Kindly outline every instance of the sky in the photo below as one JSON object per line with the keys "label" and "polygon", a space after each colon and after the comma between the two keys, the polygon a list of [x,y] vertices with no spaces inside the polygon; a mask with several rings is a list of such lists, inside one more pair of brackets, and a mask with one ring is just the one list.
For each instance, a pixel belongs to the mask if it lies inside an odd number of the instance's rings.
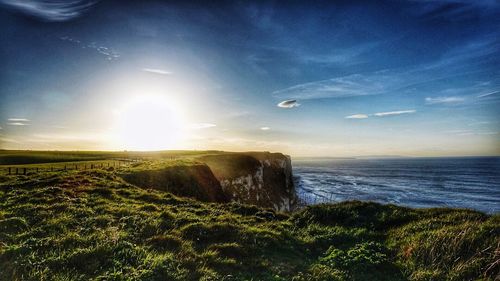
{"label": "sky", "polygon": [[115,150],[208,149],[239,151],[259,150],[283,152],[295,156],[379,156],[383,155],[424,156],[500,155],[500,2],[492,0],[352,1],[265,1],[112,1],[0,0],[0,149],[64,150]]}

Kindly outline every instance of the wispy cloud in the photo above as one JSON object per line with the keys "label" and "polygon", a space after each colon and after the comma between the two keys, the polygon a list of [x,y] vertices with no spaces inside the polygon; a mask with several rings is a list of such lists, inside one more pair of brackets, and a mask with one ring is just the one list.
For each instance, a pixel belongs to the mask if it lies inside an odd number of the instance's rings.
{"label": "wispy cloud", "polygon": [[425,98],[425,102],[428,104],[456,104],[464,102],[466,99],[465,97],[459,96],[449,96],[447,97],[437,97],[431,98],[433,97],[427,97]]}
{"label": "wispy cloud", "polygon": [[372,115],[379,117],[389,116],[396,115],[407,114],[411,114],[416,112],[416,110],[399,110],[401,111],[397,111],[383,112],[375,113]]}
{"label": "wispy cloud", "polygon": [[25,118],[7,118],[8,122],[7,125],[14,126],[25,126],[29,125],[30,120]]}
{"label": "wispy cloud", "polygon": [[472,126],[485,125],[492,123],[488,121],[477,121],[479,122],[475,122],[468,124],[468,126]]}
{"label": "wispy cloud", "polygon": [[271,129],[270,127],[264,126],[265,127],[261,127],[260,130],[267,131]]}
{"label": "wispy cloud", "polygon": [[173,74],[172,72],[161,69],[149,68],[143,68],[142,71],[155,74],[165,75],[169,75]]}
{"label": "wispy cloud", "polygon": [[491,135],[495,135],[499,133],[495,131],[484,131],[466,130],[448,130],[450,131],[446,131],[443,133],[450,134],[451,134],[459,136],[472,136]]}
{"label": "wispy cloud", "polygon": [[[494,58],[497,54],[500,46],[495,33],[480,39],[474,38],[457,47],[447,50],[438,60],[402,68],[385,69],[371,72],[358,73],[298,84],[271,92],[274,97],[284,99],[310,99],[337,98],[395,93],[402,93],[421,89],[427,91],[429,85],[436,85],[433,90],[439,93],[444,86],[438,82],[447,79],[492,71]],[[467,84],[461,85],[454,89],[447,89],[441,93],[447,95],[453,92],[464,92],[459,95],[465,95],[481,92],[491,91],[496,84],[478,83],[472,81]]]}
{"label": "wispy cloud", "polygon": [[30,120],[25,118],[9,118],[8,121],[13,122],[30,122]]}
{"label": "wispy cloud", "polygon": [[216,124],[208,123],[192,123],[194,124],[190,124],[189,127],[191,129],[206,129],[216,127]]}
{"label": "wispy cloud", "polygon": [[283,108],[292,108],[300,106],[300,104],[296,101],[298,100],[286,100],[277,104],[278,107]]}
{"label": "wispy cloud", "polygon": [[477,13],[483,13],[492,12],[498,9],[499,7],[498,1],[492,0],[424,0],[426,1],[418,0],[412,0],[412,2],[418,3],[418,6],[411,6],[414,8],[414,12],[425,18],[449,18],[454,20],[477,16]]}
{"label": "wispy cloud", "polygon": [[499,92],[500,94],[500,91],[492,91],[494,92],[490,92],[478,95],[477,97],[480,98],[486,97],[498,94]]}
{"label": "wispy cloud", "polygon": [[397,115],[406,114],[411,114],[416,112],[417,111],[413,109],[411,110],[389,111],[390,112],[381,112],[370,114],[355,114],[344,117],[347,119],[365,119],[370,117],[371,116],[381,117]]}
{"label": "wispy cloud", "polygon": [[369,117],[368,115],[364,114],[353,114],[355,115],[351,115],[344,117],[347,119],[364,119]]}
{"label": "wispy cloud", "polygon": [[340,77],[324,80],[300,84],[287,88],[279,90],[273,92],[273,95],[279,98],[294,98],[307,99],[332,98],[358,96],[370,95],[384,93],[389,85],[393,84],[392,78],[382,72],[378,72],[370,75],[366,75],[356,74]]}
{"label": "wispy cloud", "polygon": [[100,45],[99,45],[95,42],[94,42],[87,44],[77,39],[67,36],[62,36],[59,40],[70,42],[68,43],[74,44],[79,46],[83,49],[88,49],[93,50],[100,54],[105,56],[107,60],[113,60],[117,59],[121,56],[120,55],[117,51],[112,48]]}
{"label": "wispy cloud", "polygon": [[496,135],[499,133],[497,132],[479,132],[476,134],[481,135]]}
{"label": "wispy cloud", "polygon": [[97,3],[97,0],[73,0],[71,1],[61,0],[0,0],[0,4],[8,8],[39,19],[52,22],[71,20],[80,16],[86,11]]}

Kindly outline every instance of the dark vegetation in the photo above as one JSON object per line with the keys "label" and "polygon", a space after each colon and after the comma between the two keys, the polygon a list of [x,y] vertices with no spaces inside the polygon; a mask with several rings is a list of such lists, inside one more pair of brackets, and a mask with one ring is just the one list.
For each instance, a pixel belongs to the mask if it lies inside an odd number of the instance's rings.
{"label": "dark vegetation", "polygon": [[176,165],[165,165],[165,167],[154,169],[133,169],[129,171],[121,173],[121,177],[126,181],[140,187],[147,188],[152,188],[172,193],[180,196],[193,198],[205,202],[229,202],[228,198],[224,193],[219,182],[215,177],[209,167],[203,163],[179,163],[176,161]]}
{"label": "dark vegetation", "polygon": [[209,203],[187,198],[182,198],[161,190],[140,188],[123,179],[123,175],[140,171],[190,165],[189,161],[177,160],[173,162],[152,161],[147,164],[131,164],[125,167],[77,171],[45,172],[27,175],[0,176],[0,280],[292,280],[298,281],[315,280],[496,280],[500,269],[500,216],[459,209],[412,209],[366,202],[347,202],[336,204],[311,206],[293,213],[281,213],[255,206],[232,203]]}

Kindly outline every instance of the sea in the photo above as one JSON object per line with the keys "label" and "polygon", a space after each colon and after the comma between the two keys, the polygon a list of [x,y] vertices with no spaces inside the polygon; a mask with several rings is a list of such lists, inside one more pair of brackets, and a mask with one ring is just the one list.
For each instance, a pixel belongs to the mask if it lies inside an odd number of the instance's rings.
{"label": "sea", "polygon": [[500,157],[465,157],[435,158],[401,158],[352,158],[347,159],[331,158],[301,158],[292,160],[293,172],[298,195],[302,203],[307,205],[312,204],[339,202],[349,200],[373,201],[417,208],[442,207],[467,208],[477,210],[491,214],[500,213]]}

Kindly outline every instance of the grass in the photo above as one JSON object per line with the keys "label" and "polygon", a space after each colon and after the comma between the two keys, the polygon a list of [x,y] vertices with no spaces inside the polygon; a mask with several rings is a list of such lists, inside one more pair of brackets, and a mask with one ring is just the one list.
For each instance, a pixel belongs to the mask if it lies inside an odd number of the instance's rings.
{"label": "grass", "polygon": [[500,216],[459,209],[414,209],[356,201],[335,204],[311,206],[293,213],[282,213],[254,206],[231,203],[209,203],[176,196],[166,191],[140,188],[125,181],[122,174],[162,168],[195,165],[197,160],[183,159],[170,161],[163,160],[132,164],[126,167],[37,173],[26,176],[0,176],[0,280],[291,280],[297,281],[314,280],[494,280],[500,273]]}

